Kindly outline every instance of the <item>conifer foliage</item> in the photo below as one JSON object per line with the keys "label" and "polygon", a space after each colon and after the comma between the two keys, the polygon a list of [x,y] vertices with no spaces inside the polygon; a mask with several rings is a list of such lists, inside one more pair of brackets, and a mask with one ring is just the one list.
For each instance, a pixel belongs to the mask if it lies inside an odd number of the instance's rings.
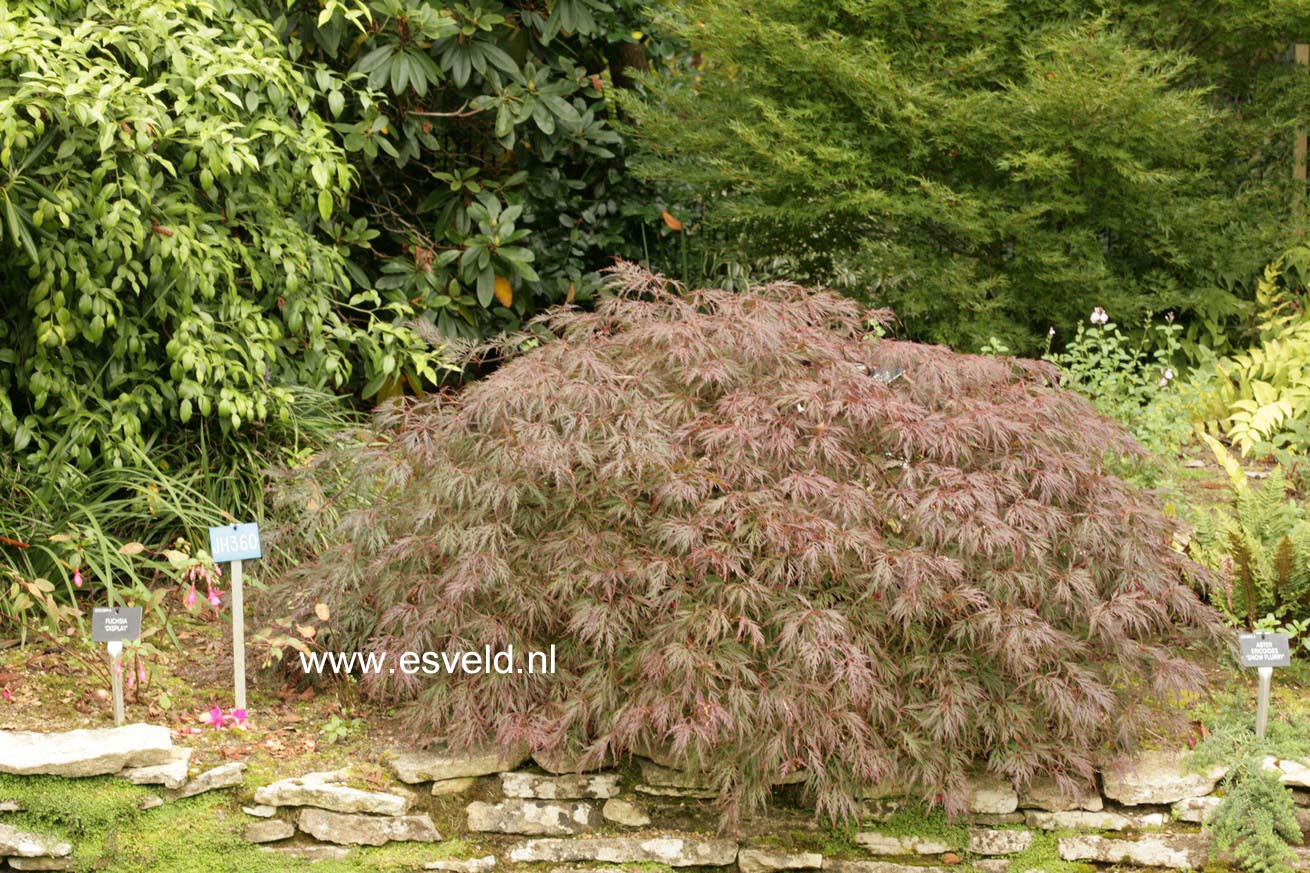
{"label": "conifer foliage", "polygon": [[328,648],[450,652],[514,647],[515,655],[556,646],[556,675],[368,675],[363,688],[379,700],[408,702],[416,731],[464,746],[495,739],[598,764],[658,746],[714,781],[728,823],[767,800],[769,787],[801,773],[820,812],[841,819],[868,785],[892,781],[958,812],[966,802],[966,775],[976,766],[1021,782],[1045,772],[1065,782],[1088,779],[1099,754],[1132,746],[1157,696],[1197,685],[1201,677],[1174,648],[1189,639],[1214,639],[1216,620],[1192,589],[1192,567],[1171,545],[1171,525],[1145,496],[1104,469],[1104,450],[1134,452],[1132,440],[1080,398],[1060,389],[1044,363],[970,356],[870,335],[871,321],[887,316],[834,294],[781,283],[740,293],[683,290],[635,267],[618,266],[615,291],[589,312],[557,308],[541,318],[557,338],[519,356],[457,396],[391,405],[379,414],[376,433],[301,470],[282,491],[289,504],[309,508],[305,531],[333,544],[284,582],[307,605],[326,600],[336,622]]}

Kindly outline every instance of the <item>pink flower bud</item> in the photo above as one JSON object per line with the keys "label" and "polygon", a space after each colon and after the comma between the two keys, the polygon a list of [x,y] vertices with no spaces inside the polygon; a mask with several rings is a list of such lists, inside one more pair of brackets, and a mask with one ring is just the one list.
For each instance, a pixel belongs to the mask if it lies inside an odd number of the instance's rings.
{"label": "pink flower bud", "polygon": [[81,588],[83,584],[83,578],[79,568],[75,570],[73,577],[73,583],[77,588]]}

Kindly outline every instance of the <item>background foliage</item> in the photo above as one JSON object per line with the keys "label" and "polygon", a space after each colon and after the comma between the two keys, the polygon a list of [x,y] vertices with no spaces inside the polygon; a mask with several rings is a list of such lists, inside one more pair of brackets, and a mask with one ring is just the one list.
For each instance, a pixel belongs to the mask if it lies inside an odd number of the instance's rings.
{"label": "background foliage", "polygon": [[1141,493],[1104,471],[1102,449],[1133,451],[1131,440],[1078,396],[1051,386],[1052,371],[1038,363],[957,355],[946,350],[868,337],[871,314],[851,300],[783,285],[737,293],[707,290],[683,296],[650,274],[624,266],[616,296],[600,299],[594,312],[555,310],[542,324],[559,337],[513,360],[457,396],[390,406],[379,416],[378,433],[314,459],[281,492],[287,507],[308,509],[299,533],[322,551],[288,573],[277,595],[308,610],[325,601],[335,617],[328,648],[389,651],[540,650],[556,646],[558,671],[548,683],[529,675],[368,675],[361,680],[375,700],[408,701],[415,732],[461,744],[526,741],[538,750],[583,752],[593,764],[653,743],[712,776],[729,819],[764,802],[770,784],[801,770],[822,812],[852,815],[861,787],[887,779],[961,811],[974,761],[1022,782],[1041,772],[1066,782],[1090,778],[1098,754],[1131,745],[1141,727],[1162,717],[1141,701],[1194,685],[1201,676],[1167,646],[1215,629],[1215,617],[1187,584],[1192,565],[1170,546],[1170,525]]}
{"label": "background foliage", "polygon": [[977,349],[993,335],[1017,352],[1034,353],[1049,326],[1069,327],[1098,305],[1133,324],[1148,310],[1188,316],[1190,337],[1216,345],[1225,319],[1239,313],[1262,264],[1281,250],[1293,125],[1310,110],[1310,80],[1286,60],[1289,34],[1310,32],[1310,15],[1301,3],[1227,2],[1220,10],[1167,0],[922,4],[687,1],[683,31],[704,63],[684,75],[652,83],[653,96],[624,102],[637,117],[644,173],[667,184],[685,184],[703,203],[707,223],[728,255],[758,270],[837,287],[895,309],[912,336]]}
{"label": "background foliage", "polygon": [[589,299],[598,285],[595,271],[618,255],[639,256],[673,233],[660,218],[665,203],[626,173],[627,145],[615,128],[614,88],[631,85],[634,72],[673,62],[677,45],[660,36],[649,6],[638,0],[562,0],[549,4],[487,0],[445,4],[400,0],[293,2],[281,8],[271,3],[267,12],[290,42],[292,56],[314,66],[323,95],[320,106],[331,119],[362,178],[354,209],[381,232],[369,253],[354,261],[384,302],[410,302],[446,336],[474,337],[517,324],[546,304]]}
{"label": "background foliage", "polygon": [[1216,359],[1214,354],[1203,354],[1197,370],[1214,370],[1214,376],[1207,381],[1206,404],[1202,415],[1212,431],[1225,437],[1244,455],[1261,457],[1288,452],[1298,456],[1310,451],[1310,313],[1307,309],[1304,277],[1310,264],[1310,248],[1298,245],[1266,269],[1256,288],[1256,326],[1250,347]]}

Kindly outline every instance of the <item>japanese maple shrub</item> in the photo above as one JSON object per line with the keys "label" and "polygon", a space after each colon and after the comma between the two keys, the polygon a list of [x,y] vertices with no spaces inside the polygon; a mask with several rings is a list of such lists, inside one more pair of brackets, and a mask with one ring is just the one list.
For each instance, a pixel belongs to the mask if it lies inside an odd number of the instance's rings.
{"label": "japanese maple shrub", "polygon": [[555,675],[367,675],[363,687],[379,701],[407,701],[416,731],[465,746],[496,739],[593,765],[656,746],[707,775],[719,791],[727,822],[766,801],[770,785],[800,771],[820,812],[843,818],[867,786],[891,780],[956,812],[967,804],[966,776],[976,766],[1019,782],[1046,773],[1067,784],[1089,778],[1101,753],[1131,748],[1159,697],[1202,681],[1176,647],[1214,638],[1215,616],[1194,593],[1192,567],[1171,545],[1171,525],[1148,498],[1104,469],[1105,451],[1136,452],[1132,440],[1079,397],[1056,387],[1049,366],[869,337],[870,320],[884,315],[833,294],[782,283],[736,294],[711,289],[688,293],[631,266],[618,267],[614,292],[589,312],[564,307],[542,316],[554,339],[510,361],[457,396],[391,405],[377,418],[377,432],[303,469],[282,492],[290,504],[311,507],[307,530],[333,544],[285,580],[307,606],[326,601],[337,624],[329,648],[437,652],[556,649]]}

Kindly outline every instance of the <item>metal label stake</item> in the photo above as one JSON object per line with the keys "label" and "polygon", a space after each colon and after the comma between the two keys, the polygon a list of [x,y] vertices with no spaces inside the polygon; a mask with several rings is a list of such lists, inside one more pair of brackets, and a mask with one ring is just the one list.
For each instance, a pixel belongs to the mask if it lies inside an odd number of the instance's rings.
{"label": "metal label stake", "polygon": [[1273,668],[1290,666],[1290,642],[1287,634],[1261,632],[1238,634],[1240,664],[1244,667],[1256,667],[1258,674],[1258,691],[1255,730],[1257,740],[1263,740],[1266,732],[1270,702]]}
{"label": "metal label stake", "polygon": [[258,525],[254,523],[244,523],[209,528],[210,552],[214,563],[230,562],[233,654],[234,690],[235,709],[246,709],[246,684],[244,638],[243,560],[263,557]]}
{"label": "metal label stake", "polygon": [[105,642],[110,660],[111,678],[115,726],[121,726],[125,719],[122,672],[122,660],[123,642],[139,638],[142,624],[142,609],[138,607],[95,607],[92,614],[92,641]]}

